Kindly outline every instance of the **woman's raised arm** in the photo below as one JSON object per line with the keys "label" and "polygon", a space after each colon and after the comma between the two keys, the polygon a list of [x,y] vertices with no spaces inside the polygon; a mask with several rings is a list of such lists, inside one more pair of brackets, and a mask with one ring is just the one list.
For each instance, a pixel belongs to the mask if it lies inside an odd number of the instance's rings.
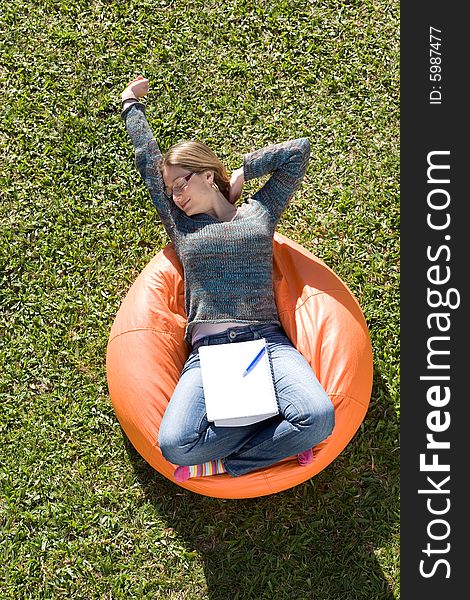
{"label": "woman's raised arm", "polygon": [[145,105],[140,102],[141,98],[148,93],[149,81],[142,76],[137,76],[123,91],[121,95],[123,107],[121,115],[126,125],[127,130],[135,150],[135,161],[137,169],[142,177],[165,228],[171,238],[175,225],[175,213],[178,209],[173,202],[165,193],[163,180],[159,167],[162,155],[145,116]]}
{"label": "woman's raised arm", "polygon": [[300,138],[268,146],[244,156],[243,170],[245,182],[268,174],[272,174],[267,183],[252,197],[260,202],[276,222],[301,184],[307,168],[310,156],[310,145],[307,138]]}

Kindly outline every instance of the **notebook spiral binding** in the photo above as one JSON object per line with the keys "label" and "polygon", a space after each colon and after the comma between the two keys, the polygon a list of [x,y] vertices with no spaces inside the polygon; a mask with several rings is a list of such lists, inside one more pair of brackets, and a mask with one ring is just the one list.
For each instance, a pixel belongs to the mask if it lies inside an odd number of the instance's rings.
{"label": "notebook spiral binding", "polygon": [[280,407],[277,388],[275,382],[274,373],[271,354],[266,338],[263,338],[265,343],[270,369],[273,386],[276,403],[277,404],[278,414],[280,413]]}

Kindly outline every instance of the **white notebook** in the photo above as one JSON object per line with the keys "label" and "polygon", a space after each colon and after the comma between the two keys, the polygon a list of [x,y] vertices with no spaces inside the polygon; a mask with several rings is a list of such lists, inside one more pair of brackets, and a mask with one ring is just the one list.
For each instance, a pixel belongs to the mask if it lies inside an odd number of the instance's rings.
{"label": "white notebook", "polygon": [[[279,411],[266,340],[263,338],[258,340],[205,346],[199,346],[199,352],[207,415],[207,419],[217,426],[242,426],[258,422],[277,415]],[[245,377],[243,374],[252,361],[264,348],[261,357]]]}

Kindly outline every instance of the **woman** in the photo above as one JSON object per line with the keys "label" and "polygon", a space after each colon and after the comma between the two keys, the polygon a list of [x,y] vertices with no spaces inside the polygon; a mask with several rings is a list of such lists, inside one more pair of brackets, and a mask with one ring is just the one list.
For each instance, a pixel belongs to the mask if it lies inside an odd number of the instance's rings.
{"label": "woman", "polygon": [[[303,138],[270,146],[246,155],[242,166],[229,177],[222,163],[204,143],[193,141],[177,143],[162,157],[145,117],[145,107],[139,100],[148,93],[149,80],[139,75],[122,92],[122,116],[135,149],[136,164],[183,266],[187,322],[185,338],[190,346],[190,353],[161,423],[158,442],[163,456],[177,466],[174,477],[179,482],[191,477],[225,473],[235,477],[273,464],[296,454],[301,465],[307,464],[313,460],[312,448],[331,434],[334,424],[333,405],[307,362],[289,340],[281,327],[276,307],[273,286],[272,240],[277,222],[303,178],[308,162],[310,150],[308,139]],[[279,407],[279,414],[259,423],[237,427],[219,427],[207,421],[198,348],[202,345],[235,343],[266,338]],[[245,181],[270,174],[269,180],[252,198],[236,208]]]}

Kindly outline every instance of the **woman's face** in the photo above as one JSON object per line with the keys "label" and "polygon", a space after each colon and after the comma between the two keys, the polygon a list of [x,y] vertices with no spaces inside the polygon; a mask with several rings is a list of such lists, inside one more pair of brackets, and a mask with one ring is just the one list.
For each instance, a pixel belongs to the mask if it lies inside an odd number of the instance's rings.
{"label": "woman's face", "polygon": [[174,203],[189,216],[202,213],[210,213],[212,208],[210,200],[213,194],[209,193],[212,191],[213,174],[210,170],[200,173],[193,173],[189,170],[179,166],[169,165],[164,168],[163,173],[163,180],[168,193],[172,194]]}

